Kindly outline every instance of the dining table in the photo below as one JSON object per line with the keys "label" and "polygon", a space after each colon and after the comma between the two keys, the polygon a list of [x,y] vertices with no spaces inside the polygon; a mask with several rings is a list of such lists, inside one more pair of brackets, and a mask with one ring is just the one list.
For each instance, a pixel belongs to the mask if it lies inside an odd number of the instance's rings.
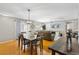
{"label": "dining table", "polygon": [[51,50],[51,54],[54,55],[58,54],[59,55],[79,55],[79,43],[77,42],[78,40],[74,38],[72,38],[72,50],[70,51],[67,50],[67,46],[66,39],[65,38],[61,38],[57,40],[56,39],[55,43],[49,46],[48,49]]}

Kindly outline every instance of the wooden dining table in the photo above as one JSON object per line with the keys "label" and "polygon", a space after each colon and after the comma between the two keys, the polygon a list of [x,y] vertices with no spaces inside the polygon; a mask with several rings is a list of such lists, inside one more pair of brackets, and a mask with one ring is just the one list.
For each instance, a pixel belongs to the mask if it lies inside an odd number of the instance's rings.
{"label": "wooden dining table", "polygon": [[60,38],[62,39],[57,39],[59,40],[55,41],[55,43],[49,46],[48,49],[52,51],[52,53],[50,54],[55,55],[57,52],[57,54],[64,55],[79,55],[79,45],[77,41],[77,39],[73,38],[72,39],[72,51],[67,51],[66,44],[66,39],[64,38]]}

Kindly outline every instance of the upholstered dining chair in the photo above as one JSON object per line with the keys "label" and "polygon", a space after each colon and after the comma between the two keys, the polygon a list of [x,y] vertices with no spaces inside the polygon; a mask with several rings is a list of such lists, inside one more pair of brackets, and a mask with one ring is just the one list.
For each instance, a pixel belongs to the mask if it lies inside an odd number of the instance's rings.
{"label": "upholstered dining chair", "polygon": [[30,41],[31,40],[29,40],[25,38],[24,38],[23,34],[20,34],[19,36],[18,45],[21,49],[22,50],[25,52],[25,48],[26,44],[28,48],[29,47]]}

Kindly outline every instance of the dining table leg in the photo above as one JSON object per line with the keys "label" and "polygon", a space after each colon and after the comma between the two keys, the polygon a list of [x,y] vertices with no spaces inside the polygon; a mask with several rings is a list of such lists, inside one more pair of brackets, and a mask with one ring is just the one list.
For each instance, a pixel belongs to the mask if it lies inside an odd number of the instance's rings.
{"label": "dining table leg", "polygon": [[52,55],[55,55],[55,51],[53,49],[52,51]]}
{"label": "dining table leg", "polygon": [[43,54],[43,39],[41,39],[40,42],[40,54]]}
{"label": "dining table leg", "polygon": [[23,44],[24,48],[23,52],[25,53],[25,47],[26,49],[25,44],[25,39]]}

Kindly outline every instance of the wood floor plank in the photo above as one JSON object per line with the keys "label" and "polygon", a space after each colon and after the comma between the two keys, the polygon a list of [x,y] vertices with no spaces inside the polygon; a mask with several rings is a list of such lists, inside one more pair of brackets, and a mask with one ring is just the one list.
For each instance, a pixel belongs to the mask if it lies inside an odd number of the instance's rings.
{"label": "wood floor plank", "polygon": [[[29,49],[26,49],[26,52],[24,54],[23,51],[21,51],[18,47],[18,45],[17,40],[13,40],[3,43],[0,44],[0,55],[29,55]],[[50,55],[50,51],[48,50],[48,46],[54,43],[55,42],[44,40],[43,41],[43,46],[44,48],[43,49],[44,53],[42,54],[46,55]],[[39,46],[37,52],[38,50],[38,55],[39,53]]]}

